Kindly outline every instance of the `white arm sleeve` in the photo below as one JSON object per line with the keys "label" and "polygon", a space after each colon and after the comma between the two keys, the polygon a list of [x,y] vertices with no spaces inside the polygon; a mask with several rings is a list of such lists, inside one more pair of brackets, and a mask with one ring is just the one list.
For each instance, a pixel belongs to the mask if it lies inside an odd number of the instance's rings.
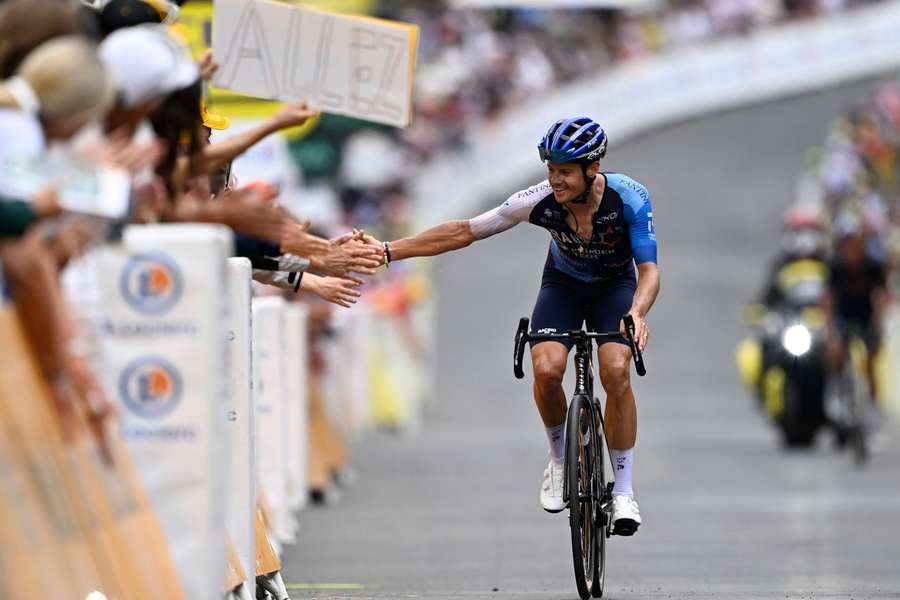
{"label": "white arm sleeve", "polygon": [[476,239],[483,239],[507,230],[521,222],[528,221],[531,212],[535,205],[553,191],[547,180],[514,194],[501,205],[469,220],[470,229]]}

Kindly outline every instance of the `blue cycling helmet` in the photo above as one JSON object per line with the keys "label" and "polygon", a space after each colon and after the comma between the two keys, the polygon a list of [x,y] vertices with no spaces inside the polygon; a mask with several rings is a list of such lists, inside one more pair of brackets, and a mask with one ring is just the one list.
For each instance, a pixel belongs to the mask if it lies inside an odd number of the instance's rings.
{"label": "blue cycling helmet", "polygon": [[588,117],[575,117],[560,120],[553,124],[538,145],[541,160],[560,163],[577,162],[591,162],[604,157],[607,145],[607,137],[602,127],[597,123]]}

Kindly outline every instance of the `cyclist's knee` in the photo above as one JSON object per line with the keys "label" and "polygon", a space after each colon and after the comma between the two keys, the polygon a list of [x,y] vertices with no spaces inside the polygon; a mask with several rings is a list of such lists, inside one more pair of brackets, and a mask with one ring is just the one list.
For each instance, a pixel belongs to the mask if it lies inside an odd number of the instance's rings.
{"label": "cyclist's knee", "polygon": [[627,391],[630,387],[630,360],[625,356],[616,356],[614,357],[605,357],[600,367],[600,375],[601,383],[608,396],[617,397]]}
{"label": "cyclist's knee", "polygon": [[560,360],[559,358],[545,354],[536,354],[533,359],[533,368],[535,381],[538,386],[543,389],[553,388],[562,384],[565,368],[565,356]]}

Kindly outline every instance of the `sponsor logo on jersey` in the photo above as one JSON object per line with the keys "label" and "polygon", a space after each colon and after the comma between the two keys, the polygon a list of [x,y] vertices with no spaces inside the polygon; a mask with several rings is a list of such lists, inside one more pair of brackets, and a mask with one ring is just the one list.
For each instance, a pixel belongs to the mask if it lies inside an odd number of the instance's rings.
{"label": "sponsor logo on jersey", "polygon": [[177,304],[181,296],[183,285],[181,272],[174,260],[164,253],[148,253],[134,256],[125,264],[120,279],[120,290],[127,303],[138,312],[149,315],[159,315],[168,311]]}

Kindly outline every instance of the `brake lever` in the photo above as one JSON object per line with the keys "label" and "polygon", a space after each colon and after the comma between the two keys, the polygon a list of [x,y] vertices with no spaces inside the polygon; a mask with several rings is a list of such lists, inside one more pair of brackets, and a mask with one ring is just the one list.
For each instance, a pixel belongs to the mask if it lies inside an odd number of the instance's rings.
{"label": "brake lever", "polygon": [[524,354],[525,344],[528,340],[528,334],[529,320],[526,316],[520,319],[515,338],[514,353],[514,374],[517,379],[525,378],[522,363]]}
{"label": "brake lever", "polygon": [[635,325],[633,317],[631,314],[627,314],[623,317],[623,321],[626,332],[626,336],[632,351],[634,359],[636,371],[639,376],[643,376],[646,375],[646,370],[641,352],[638,347],[635,341]]}

